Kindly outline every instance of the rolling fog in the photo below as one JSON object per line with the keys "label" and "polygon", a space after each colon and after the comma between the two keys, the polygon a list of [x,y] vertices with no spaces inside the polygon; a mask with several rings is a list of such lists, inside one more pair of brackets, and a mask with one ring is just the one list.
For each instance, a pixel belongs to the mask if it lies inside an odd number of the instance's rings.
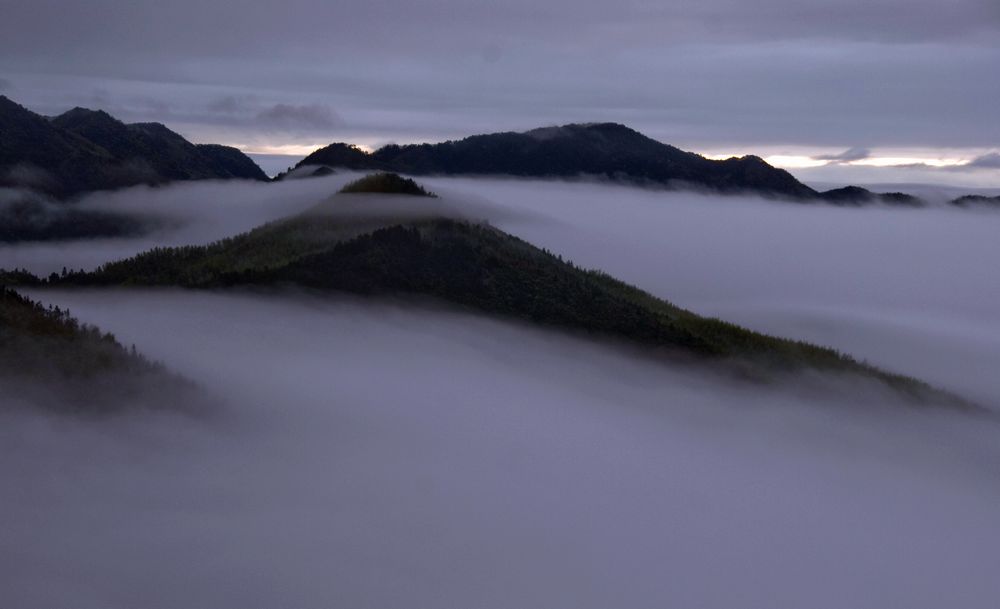
{"label": "rolling fog", "polygon": [[693,311],[716,316],[765,332],[822,343],[884,367],[923,378],[993,405],[1000,405],[1000,322],[1000,274],[996,270],[1000,214],[995,209],[959,210],[937,207],[925,209],[856,208],[769,202],[751,198],[699,196],[605,185],[540,182],[424,179],[437,192],[478,192],[524,215],[495,223],[531,242],[556,252],[582,266],[601,269]]}
{"label": "rolling fog", "polygon": [[[994,566],[1000,563],[1000,427],[978,418],[905,409],[874,387],[850,387],[823,400],[794,388],[766,389],[725,383],[710,374],[664,367],[610,347],[525,326],[399,302],[377,303],[296,293],[143,291],[32,292],[117,335],[225,400],[224,413],[208,421],[168,415],[140,415],[93,422],[3,414],[0,471],[8,486],[0,520],[0,586],[8,603],[18,607],[617,607],[989,607],[1000,594]],[[951,210],[840,209],[586,184],[509,180],[425,179],[443,200],[587,267],[598,267],[686,307],[772,332],[828,344],[891,369],[919,376],[994,406],[1000,403],[1000,319],[994,249],[1000,214]],[[188,225],[147,239],[2,248],[0,266],[89,266],[106,254],[129,255],[154,242],[207,241],[312,205],[348,179],[346,175],[274,185],[196,185],[158,190],[156,205],[172,203]],[[91,205],[146,205],[128,190]]]}

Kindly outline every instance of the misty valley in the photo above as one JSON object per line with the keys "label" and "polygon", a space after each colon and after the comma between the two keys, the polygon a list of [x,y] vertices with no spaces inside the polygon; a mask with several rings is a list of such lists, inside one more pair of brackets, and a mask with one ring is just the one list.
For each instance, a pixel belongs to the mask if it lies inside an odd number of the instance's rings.
{"label": "misty valley", "polygon": [[754,156],[714,161],[654,141],[618,124],[585,124],[479,136],[442,144],[390,145],[368,152],[346,144],[327,145],[271,180],[237,149],[193,144],[159,124],[126,124],[103,113],[77,109],[54,118],[38,117],[5,98],[0,107],[0,286],[0,468],[6,489],[0,507],[1,605],[15,607],[831,607],[885,607],[975,606],[1000,594],[994,571],[1000,560],[1000,317],[996,246],[1000,214],[992,193],[959,195],[811,188]]}

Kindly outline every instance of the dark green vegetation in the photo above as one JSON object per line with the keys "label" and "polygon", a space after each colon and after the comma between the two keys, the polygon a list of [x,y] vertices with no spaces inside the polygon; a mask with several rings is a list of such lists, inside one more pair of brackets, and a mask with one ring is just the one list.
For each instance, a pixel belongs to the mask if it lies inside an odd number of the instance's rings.
{"label": "dark green vegetation", "polygon": [[874,203],[916,207],[922,206],[926,203],[920,198],[900,192],[884,193],[876,193],[857,186],[849,186],[819,193],[819,198],[825,201],[839,204],[856,205],[862,205]]}
{"label": "dark green vegetation", "polygon": [[397,194],[430,197],[436,197],[436,195],[426,190],[412,179],[404,178],[395,173],[379,172],[364,177],[348,184],[343,187],[340,192],[346,194],[372,193],[389,194]]}
{"label": "dark green vegetation", "polygon": [[56,204],[35,193],[14,190],[8,197],[0,197],[0,242],[59,240],[106,237],[121,237],[143,234],[158,223],[152,218],[145,218],[115,213],[80,209],[71,203]]}
{"label": "dark green vegetation", "polygon": [[201,397],[194,386],[135,352],[134,347],[128,351],[109,334],[101,333],[96,327],[81,324],[68,313],[57,308],[46,308],[8,288],[0,287],[0,393],[4,407],[46,407],[61,412],[95,415],[108,414],[141,408],[191,409]]}
{"label": "dark green vegetation", "polygon": [[30,189],[63,199],[88,191],[117,188],[139,184],[158,184],[174,180],[219,179],[238,178],[266,180],[266,174],[239,150],[222,146],[193,144],[159,123],[125,124],[104,112],[77,108],[51,119],[32,112],[0,95],[0,186]]}
{"label": "dark green vegetation", "polygon": [[967,195],[955,199],[950,202],[952,205],[960,207],[975,207],[979,206],[1000,208],[1000,196],[991,197],[980,195]]}
{"label": "dark green vegetation", "polygon": [[[882,383],[911,399],[970,408],[964,401],[913,379],[881,371],[825,348],[761,334],[715,319],[698,316],[597,271],[586,270],[490,226],[447,219],[429,219],[398,222],[340,218],[318,211],[268,225],[208,246],[155,249],[132,258],[110,263],[91,273],[71,273],[52,277],[44,283],[61,286],[180,286],[188,288],[216,288],[236,286],[297,286],[315,290],[345,292],[367,296],[420,297],[478,312],[545,325],[639,346],[657,356],[715,362],[716,366],[755,380],[771,379],[783,374],[814,370],[851,375]],[[24,274],[8,277],[8,281],[41,281]],[[324,205],[336,205],[336,198]]]}

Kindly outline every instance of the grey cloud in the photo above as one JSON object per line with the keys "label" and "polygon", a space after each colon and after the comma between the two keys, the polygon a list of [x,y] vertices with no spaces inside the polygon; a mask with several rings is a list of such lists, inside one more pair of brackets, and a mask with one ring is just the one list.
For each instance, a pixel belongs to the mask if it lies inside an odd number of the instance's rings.
{"label": "grey cloud", "polygon": [[[19,490],[0,502],[0,540],[19,551],[0,553],[0,580],[7,603],[22,608],[323,606],[508,608],[515,589],[519,606],[596,608],[662,606],[842,609],[846,590],[854,607],[883,606],[886,598],[911,609],[990,605],[1000,592],[991,566],[1000,562],[996,424],[905,407],[866,387],[844,386],[835,398],[763,385],[732,385],[715,377],[653,363],[608,346],[526,326],[418,306],[289,294],[45,290],[35,295],[98,325],[225,398],[231,407],[212,425],[165,417],[92,422],[47,420],[0,411],[0,477]],[[1000,215],[946,210],[836,209],[578,183],[433,178],[423,181],[445,197],[478,197],[504,209],[494,224],[588,267],[603,269],[684,306],[732,319],[770,333],[817,341],[986,401],[1000,399],[1000,324],[994,254]],[[193,219],[176,240],[197,242],[297,210],[350,175],[280,184],[192,184],[94,195],[85,204],[174,210]],[[57,249],[64,259],[111,254],[106,243],[78,242]],[[0,250],[0,266],[20,265],[39,255],[35,245]],[[116,241],[117,255],[144,242]]]}
{"label": "grey cloud", "polygon": [[991,152],[978,157],[969,162],[966,166],[972,168],[1000,169],[1000,152]]}
{"label": "grey cloud", "polygon": [[196,111],[190,118],[210,123],[225,125],[242,126],[248,130],[279,131],[298,134],[327,134],[331,129],[345,125],[339,115],[330,107],[324,104],[298,104],[282,102],[269,104],[256,95],[223,95],[209,100],[204,106],[208,114],[200,117]]}
{"label": "grey cloud", "polygon": [[280,103],[260,111],[256,116],[257,120],[269,126],[291,129],[326,130],[342,125],[340,117],[328,106],[318,104],[302,105],[296,105]]}
{"label": "grey cloud", "polygon": [[11,81],[0,77],[0,91],[7,91],[13,89],[13,85]]}
{"label": "grey cloud", "polygon": [[979,156],[972,159],[967,162],[955,165],[931,165],[924,163],[916,163],[897,165],[892,167],[920,169],[936,172],[972,172],[984,170],[996,170],[1000,169],[1000,153],[996,152],[991,152]]}
{"label": "grey cloud", "polygon": [[209,111],[214,113],[231,114],[237,114],[246,110],[249,101],[231,95],[227,95],[210,101],[206,106]]}
{"label": "grey cloud", "polygon": [[845,163],[869,158],[872,155],[870,149],[861,147],[852,147],[839,154],[814,156],[813,159],[816,160]]}
{"label": "grey cloud", "polygon": [[[890,0],[874,3],[861,0],[846,0],[833,4],[825,0],[766,0],[752,4],[735,0],[682,1],[667,3],[638,0],[622,3],[594,0],[540,3],[523,0],[487,5],[470,5],[459,0],[425,0],[410,3],[382,0],[350,5],[318,0],[292,0],[279,6],[264,0],[245,1],[237,12],[227,3],[184,0],[168,3],[140,0],[123,5],[112,0],[95,0],[84,7],[64,0],[39,0],[30,7],[9,6],[8,17],[0,28],[0,48],[46,52],[57,58],[65,49],[105,49],[111,52],[126,51],[153,56],[169,51],[189,56],[239,56],[253,52],[262,57],[296,47],[308,52],[351,48],[360,43],[367,54],[385,48],[390,51],[445,52],[463,48],[472,52],[522,36],[528,41],[543,33],[564,48],[644,45],[667,37],[688,42],[735,42],[810,39],[880,41],[927,41],[967,39],[1000,30],[995,4],[989,0],[953,0],[944,12],[937,3]],[[50,50],[38,49],[38,37],[44,37]],[[50,19],[57,11],[63,18]]]}
{"label": "grey cloud", "polygon": [[[751,150],[754,144],[786,144],[848,148],[860,141],[872,146],[983,148],[1000,141],[993,100],[1000,98],[1000,80],[990,77],[1000,64],[1000,5],[992,0],[954,0],[946,10],[932,2],[847,0],[833,4],[826,0],[724,0],[614,3],[601,0],[475,4],[453,0],[377,0],[360,4],[298,0],[280,6],[259,0],[242,3],[239,11],[220,1],[137,2],[40,0],[29,8],[14,4],[0,25],[0,71],[18,80],[19,101],[41,110],[81,105],[81,93],[97,86],[114,91],[116,101],[149,96],[168,105],[162,112],[150,104],[120,101],[136,120],[176,121],[178,130],[195,140],[261,145],[315,144],[333,137],[371,142],[441,140],[476,133],[579,121],[608,120],[629,124],[653,137],[689,149]],[[58,21],[40,17],[54,12],[65,16]]]}

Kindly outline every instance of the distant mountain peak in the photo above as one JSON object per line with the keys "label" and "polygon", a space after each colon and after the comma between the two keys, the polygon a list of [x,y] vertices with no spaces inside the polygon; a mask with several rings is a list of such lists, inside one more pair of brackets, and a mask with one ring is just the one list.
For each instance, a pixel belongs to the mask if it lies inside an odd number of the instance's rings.
{"label": "distant mountain peak", "polygon": [[105,118],[117,121],[108,113],[102,109],[98,109],[96,110],[77,106],[54,118],[83,118],[96,116],[97,117]]}
{"label": "distant mountain peak", "polygon": [[49,121],[58,128],[74,131],[79,133],[84,130],[99,130],[123,132],[127,129],[126,125],[103,110],[94,110],[80,107],[76,107],[53,118]]}

